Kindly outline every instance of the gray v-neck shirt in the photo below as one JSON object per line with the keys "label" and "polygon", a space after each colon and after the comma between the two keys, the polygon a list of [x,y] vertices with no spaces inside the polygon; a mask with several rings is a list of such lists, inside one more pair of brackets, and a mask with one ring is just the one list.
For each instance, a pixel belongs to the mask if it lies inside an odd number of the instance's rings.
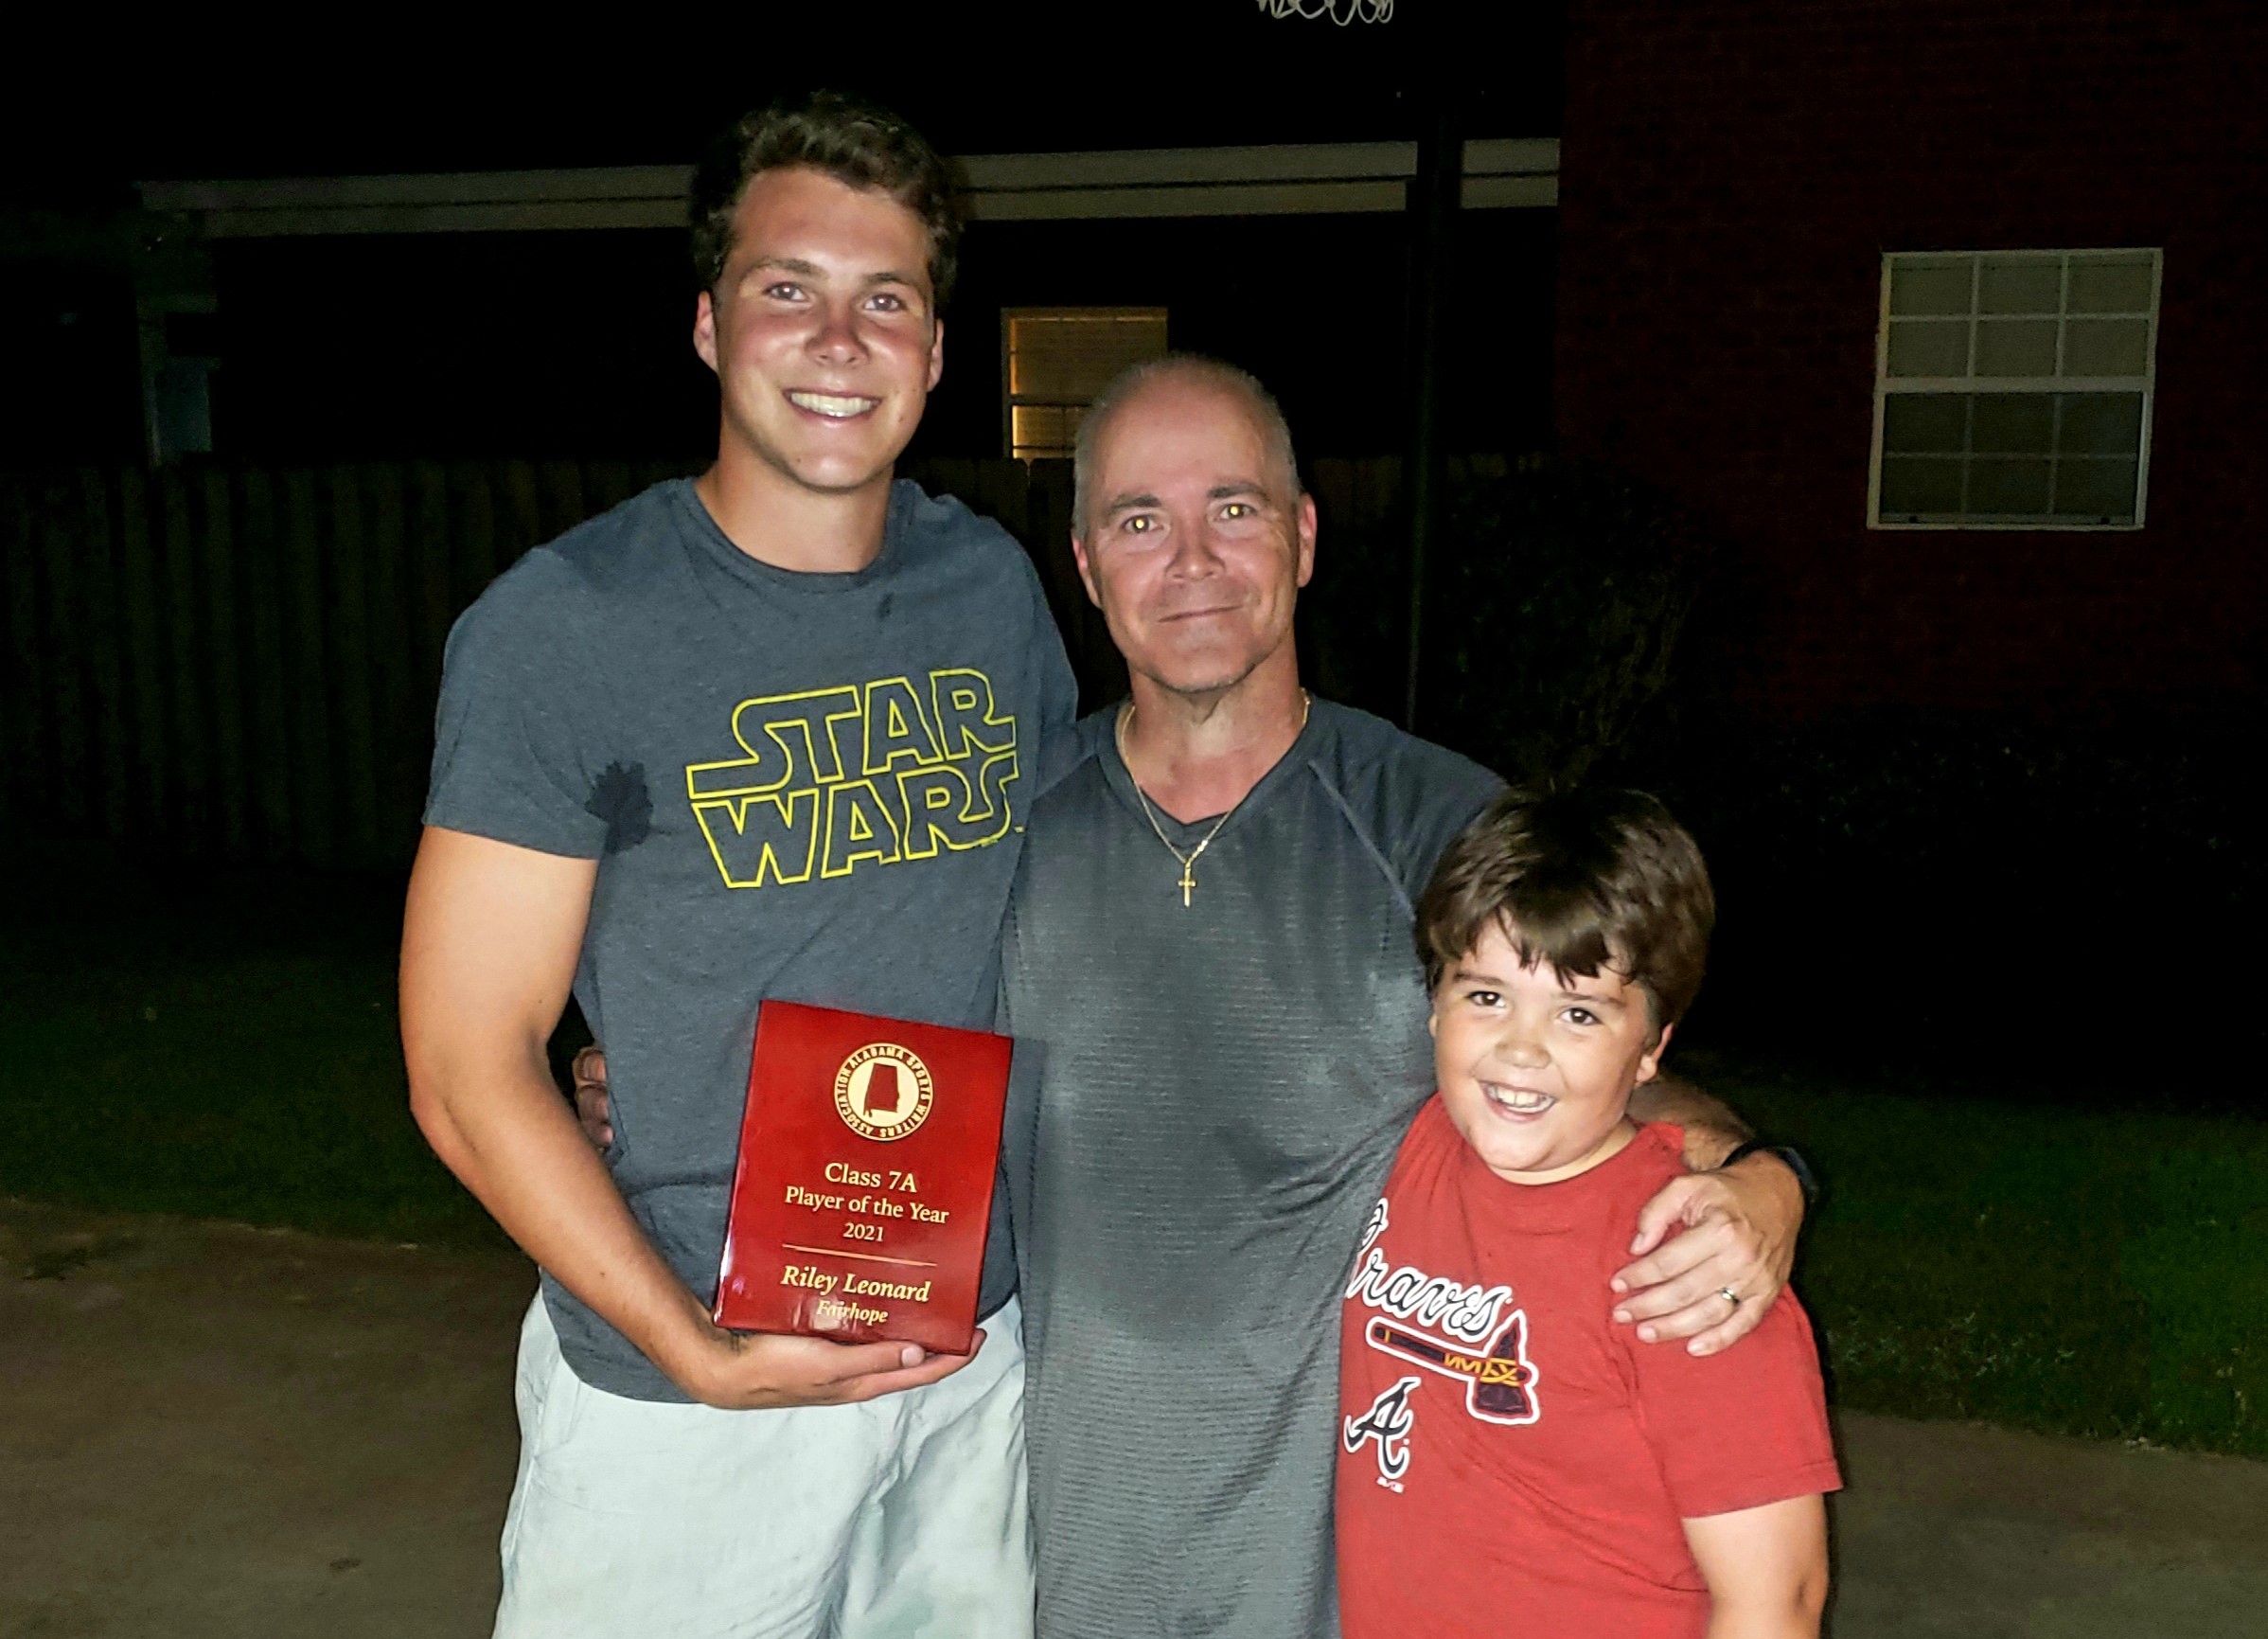
{"label": "gray v-neck shirt", "polygon": [[[1338,1631],[1330,1549],[1338,1287],[1404,1131],[1433,1086],[1426,998],[1412,942],[1412,904],[1443,848],[1500,787],[1486,770],[1365,714],[1320,701],[1293,748],[1227,819],[1193,868],[1196,886],[1185,909],[1178,863],[1151,828],[1110,735],[1111,712],[1081,724],[1083,757],[1034,807],[1011,905],[1002,960],[1005,1027],[1037,1050],[1038,1075],[1019,1077],[1004,1141],[1029,1360],[1027,1431],[1037,1538],[1041,1639],[1310,1638]],[[1214,828],[1156,818],[1183,855]]]}

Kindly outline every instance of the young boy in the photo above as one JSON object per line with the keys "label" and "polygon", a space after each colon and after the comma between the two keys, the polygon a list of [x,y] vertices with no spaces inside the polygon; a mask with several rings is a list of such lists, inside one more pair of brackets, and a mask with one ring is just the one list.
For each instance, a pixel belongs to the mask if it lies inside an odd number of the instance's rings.
{"label": "young boy", "polygon": [[1449,847],[1420,902],[1415,930],[1431,996],[1438,1093],[1413,1122],[1358,1251],[1343,1310],[1337,1529],[1345,1639],[1426,1634],[1615,1635],[1619,1639],[1816,1635],[1828,1582],[1822,1493],[1839,1488],[1809,1324],[1793,1296],[1784,1294],[1741,1349],[1704,1358],[1639,1344],[1609,1322],[1608,1276],[1627,1256],[1628,1225],[1640,1203],[1682,1169],[1679,1130],[1628,1120],[1631,1089],[1651,1078],[1702,977],[1713,897],[1698,848],[1656,800],[1634,792],[1503,795]]}

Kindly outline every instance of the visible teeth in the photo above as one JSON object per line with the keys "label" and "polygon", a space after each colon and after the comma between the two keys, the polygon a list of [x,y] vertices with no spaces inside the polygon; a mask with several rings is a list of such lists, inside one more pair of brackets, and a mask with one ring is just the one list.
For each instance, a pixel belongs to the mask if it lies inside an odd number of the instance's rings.
{"label": "visible teeth", "polygon": [[1513,1111],[1525,1113],[1541,1112],[1555,1103],[1555,1098],[1549,1095],[1519,1090],[1492,1087],[1488,1090],[1492,1100]]}
{"label": "visible teeth", "polygon": [[802,391],[789,391],[787,396],[798,407],[831,418],[846,418],[861,414],[876,407],[879,400],[862,397],[843,397]]}

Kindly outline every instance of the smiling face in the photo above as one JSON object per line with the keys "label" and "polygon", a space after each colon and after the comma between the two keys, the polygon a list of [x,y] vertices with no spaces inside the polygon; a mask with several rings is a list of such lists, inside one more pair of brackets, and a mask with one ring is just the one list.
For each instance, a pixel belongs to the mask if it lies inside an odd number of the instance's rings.
{"label": "smiling face", "polygon": [[1472,951],[1446,971],[1434,992],[1432,1019],[1437,1083],[1452,1123],[1490,1169],[1512,1183],[1538,1185],[1579,1174],[1619,1151],[1633,1133],[1625,1113],[1633,1086],[1655,1076],[1671,1032],[1666,1026],[1657,1039],[1644,992],[1606,968],[1594,977],[1558,973],[1547,962],[1525,968],[1502,923],[1490,921]]}
{"label": "smiling face", "polygon": [[1297,593],[1312,573],[1316,509],[1273,451],[1255,406],[1236,388],[1199,375],[1168,373],[1145,385],[1115,408],[1092,448],[1091,513],[1072,545],[1082,576],[1131,670],[1174,693],[1195,697],[1221,695],[1267,664],[1292,665],[1292,617]]}
{"label": "smiling face", "polygon": [[750,182],[736,209],[732,248],[715,290],[698,298],[695,348],[719,378],[725,451],[750,456],[798,487],[825,493],[850,492],[888,482],[895,460],[910,440],[942,369],[942,330],[933,312],[927,268],[930,242],[922,220],[883,191],[856,188],[814,169],[790,168],[762,171]]}

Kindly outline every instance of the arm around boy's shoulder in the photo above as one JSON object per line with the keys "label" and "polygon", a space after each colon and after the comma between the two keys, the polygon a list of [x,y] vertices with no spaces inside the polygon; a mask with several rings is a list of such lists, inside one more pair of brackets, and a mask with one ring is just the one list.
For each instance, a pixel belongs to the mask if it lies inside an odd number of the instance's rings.
{"label": "arm around boy's shoulder", "polygon": [[1684,1167],[1641,1206],[1636,1217],[1635,1259],[1614,1273],[1619,1290],[1628,1294],[1617,1308],[1649,1343],[1690,1339],[1685,1346],[1709,1355],[1735,1345],[1760,1322],[1787,1283],[1807,1199],[1796,1173],[1776,1156],[1753,1156],[1724,1166],[1747,1131],[1721,1102],[1672,1077],[1642,1084],[1631,1106],[1632,1118],[1681,1132]]}

